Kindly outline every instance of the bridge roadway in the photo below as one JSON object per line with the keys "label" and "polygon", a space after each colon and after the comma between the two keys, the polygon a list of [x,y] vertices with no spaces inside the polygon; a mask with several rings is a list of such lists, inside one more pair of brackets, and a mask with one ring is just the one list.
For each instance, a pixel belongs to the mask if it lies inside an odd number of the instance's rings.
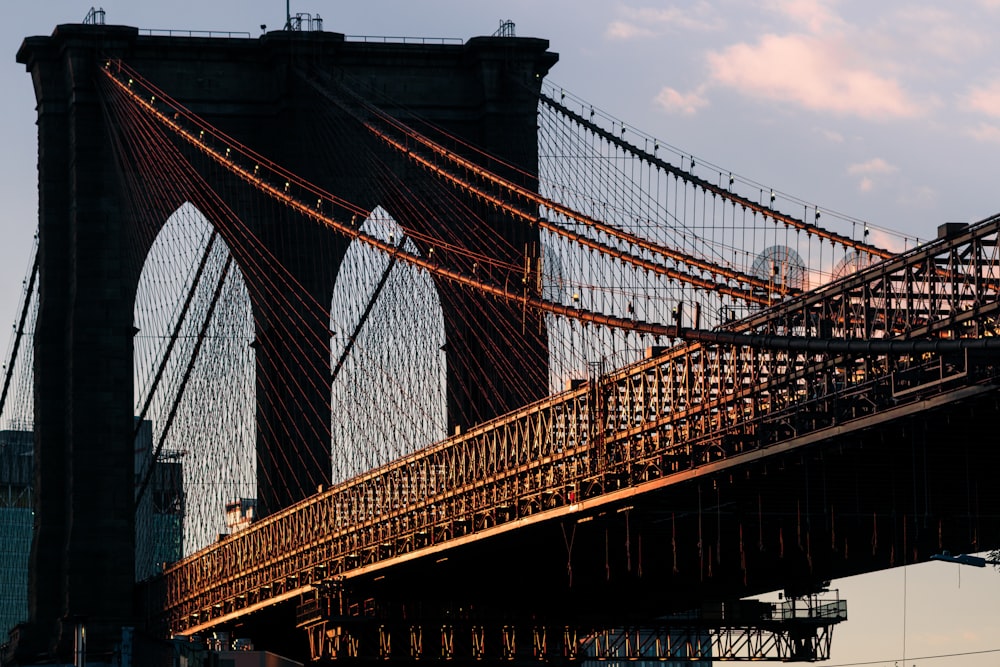
{"label": "bridge roadway", "polygon": [[[328,617],[449,618],[484,616],[601,624],[649,623],[669,612],[780,588],[808,591],[816,581],[913,562],[945,547],[961,552],[1000,544],[998,457],[991,428],[998,409],[996,348],[982,341],[995,335],[1000,269],[996,247],[1000,218],[992,218],[790,301],[730,328],[736,333],[772,337],[772,349],[692,343],[650,350],[646,360],[601,376],[335,486],[180,561],[143,588],[152,623],[163,633],[188,635],[222,629],[264,636],[270,626],[294,624],[292,600],[303,609],[338,606]],[[921,352],[884,343],[917,337],[946,342]],[[809,351],[777,350],[793,336],[814,340]],[[858,350],[820,349],[829,340],[854,342]],[[351,634],[331,619],[324,630],[329,637]],[[956,340],[978,338],[965,350]]]}

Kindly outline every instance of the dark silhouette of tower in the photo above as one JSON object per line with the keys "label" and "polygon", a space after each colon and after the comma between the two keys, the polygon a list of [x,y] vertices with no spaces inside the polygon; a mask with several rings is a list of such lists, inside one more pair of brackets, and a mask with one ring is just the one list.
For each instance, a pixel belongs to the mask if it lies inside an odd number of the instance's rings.
{"label": "dark silhouette of tower", "polygon": [[[123,626],[134,625],[133,307],[143,262],[159,228],[137,224],[123,188],[131,166],[117,157],[98,78],[108,58],[119,58],[201,117],[284,167],[369,210],[381,203],[403,226],[454,225],[454,211],[429,199],[419,220],[405,200],[428,189],[431,178],[386,148],[378,163],[407,182],[410,195],[388,194],[372,157],[373,139],[347,117],[341,118],[340,155],[317,152],[310,129],[340,112],[321,100],[299,73],[308,70],[360,81],[395,104],[389,111],[402,118],[418,116],[520,168],[507,174],[531,188],[537,172],[536,95],[540,80],[557,59],[544,40],[507,37],[475,38],[463,44],[350,42],[338,33],[275,32],[256,39],[149,36],[125,26],[61,25],[48,37],[26,38],[16,58],[32,74],[38,109],[40,304],[35,336],[36,518],[31,560],[29,617],[17,650],[22,662],[49,655],[68,663],[73,635],[66,619],[86,618],[90,653],[111,652]],[[248,284],[256,328],[258,422],[283,427],[258,430],[258,510],[265,515],[305,497],[330,479],[329,391],[310,391],[311,379],[330,376],[329,325],[310,313],[283,310],[252,268],[255,258],[218,226]],[[542,396],[547,390],[547,353],[543,321],[518,309],[485,312],[479,302],[439,283],[445,317],[449,427],[463,428]],[[246,187],[219,189],[226,203],[291,273],[299,298],[328,305],[347,241]],[[538,235],[465,194],[464,207],[477,213],[503,245],[470,235],[466,245],[518,267],[538,252]],[[183,203],[204,204],[204,194],[178,188],[174,199],[142,213],[161,224]],[[304,336],[327,341],[325,350],[298,344]],[[277,318],[296,319],[297,327],[275,327]],[[520,371],[518,384],[504,381],[512,366]]]}

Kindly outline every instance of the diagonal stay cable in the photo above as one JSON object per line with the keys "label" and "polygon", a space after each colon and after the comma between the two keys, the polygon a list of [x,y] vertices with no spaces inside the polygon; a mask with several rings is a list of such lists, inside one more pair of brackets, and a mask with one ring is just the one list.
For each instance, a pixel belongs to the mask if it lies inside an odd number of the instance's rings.
{"label": "diagonal stay cable", "polygon": [[137,509],[151,480],[152,475],[155,469],[155,462],[160,456],[173,423],[186,387],[198,358],[203,345],[208,327],[211,322],[218,302],[229,274],[233,259],[231,253],[226,259],[197,337],[194,348],[190,357],[168,415],[164,423],[158,442],[135,499],[135,505]]}
{"label": "diagonal stay cable", "polygon": [[[365,100],[356,92],[344,86],[339,86],[369,113],[387,125],[445,160],[531,204],[538,206],[644,251],[667,258],[699,270],[759,289],[767,290],[773,288],[767,281],[664,246],[588,216],[530,190],[477,165],[413,129]],[[366,128],[406,157],[460,187],[474,193],[484,200],[528,222],[631,264],[704,288],[722,291],[734,297],[763,304],[768,301],[748,292],[734,289],[725,284],[709,281],[647,261],[573,232],[545,218],[528,213],[510,204],[505,200],[478,187],[439,166],[431,159],[418,154],[411,143],[395,139],[349,108],[345,103],[300,70],[298,75],[305,80],[320,94],[354,116]]]}
{"label": "diagonal stay cable", "polygon": [[36,251],[27,288],[25,294],[23,306],[19,319],[9,361],[7,366],[2,393],[0,397],[0,416],[3,412],[10,386],[21,341],[23,337],[25,323],[30,309],[34,287],[39,270],[39,257]]}
{"label": "diagonal stay cable", "polygon": [[[548,301],[506,284],[502,285],[484,281],[426,258],[402,250],[324,212],[325,206],[343,206],[342,200],[336,199],[315,185],[279,168],[253,160],[247,165],[241,164],[240,156],[257,157],[229,138],[217,148],[209,144],[208,139],[220,136],[212,126],[164,94],[157,98],[141,95],[132,84],[148,85],[120,62],[116,72],[129,74],[128,82],[119,79],[111,66],[104,70],[109,79],[139,105],[183,139],[198,148],[217,163],[266,194],[308,218],[325,225],[351,239],[359,241],[387,254],[395,253],[399,259],[455,284],[532,309],[592,324],[668,338],[678,338],[694,342],[767,348],[818,351],[863,351],[877,353],[923,350],[993,349],[1000,339],[962,339],[953,341],[909,340],[849,341],[787,336],[758,336],[694,329],[617,316]],[[317,198],[315,205],[307,203],[298,192]],[[188,130],[184,123],[193,124],[198,131]]]}
{"label": "diagonal stay cable", "polygon": [[[181,138],[242,180],[307,218],[324,225],[347,238],[361,242],[386,254],[396,253],[401,260],[452,283],[535,310],[608,327],[670,337],[676,328],[654,322],[616,316],[552,302],[528,294],[519,280],[517,286],[488,282],[458,270],[444,266],[431,259],[401,250],[395,246],[361,230],[349,221],[343,222],[325,211],[344,207],[343,200],[336,198],[314,184],[298,177],[277,165],[257,160],[257,156],[232,139],[213,146],[210,141],[219,141],[215,128],[161,92],[158,96],[148,94],[146,82],[122,63],[103,69],[109,81],[127,95],[131,100]],[[316,197],[315,203],[307,203],[304,197]]]}
{"label": "diagonal stay cable", "polygon": [[[335,381],[342,367],[352,350],[358,336],[365,325],[376,303],[388,280],[390,274],[397,263],[398,257],[397,253],[392,253],[388,263],[383,272],[378,283],[369,298],[365,310],[361,315],[352,333],[347,339],[347,343],[331,373],[331,383]],[[404,233],[396,247],[401,249],[408,238]]]}
{"label": "diagonal stay cable", "polygon": [[136,420],[136,426],[134,432],[134,437],[138,437],[142,422],[145,418],[158,389],[160,381],[171,358],[174,346],[179,338],[180,331],[187,318],[187,314],[201,280],[202,275],[212,251],[218,234],[217,230],[213,227],[210,238],[202,255],[191,285],[175,324],[167,345],[139,415]]}

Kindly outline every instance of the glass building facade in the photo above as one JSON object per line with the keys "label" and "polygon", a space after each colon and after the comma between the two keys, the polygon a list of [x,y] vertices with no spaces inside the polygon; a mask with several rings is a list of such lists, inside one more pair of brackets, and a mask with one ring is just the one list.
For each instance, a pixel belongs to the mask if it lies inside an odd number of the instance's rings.
{"label": "glass building facade", "polygon": [[[32,431],[0,430],[0,645],[6,641],[10,631],[18,624],[28,619],[28,575],[34,516],[32,494],[34,475],[34,437]],[[141,580],[162,572],[163,565],[180,559],[183,554],[183,522],[184,514],[183,469],[180,456],[169,452],[162,452],[150,470],[149,464],[153,456],[152,430],[149,422],[143,422],[138,429],[135,445],[136,494],[142,485],[146,486],[136,508],[136,580]],[[149,482],[143,482],[148,472]]]}
{"label": "glass building facade", "polygon": [[33,460],[33,433],[29,431],[8,431],[0,431],[0,643],[5,642],[10,631],[17,624],[27,620],[28,557],[30,553],[34,516],[32,504]]}

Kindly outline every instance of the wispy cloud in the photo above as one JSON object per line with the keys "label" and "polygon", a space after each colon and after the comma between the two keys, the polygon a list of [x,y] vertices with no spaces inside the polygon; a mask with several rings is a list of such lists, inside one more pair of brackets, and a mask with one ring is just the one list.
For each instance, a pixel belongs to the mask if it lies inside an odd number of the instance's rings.
{"label": "wispy cloud", "polygon": [[902,194],[897,200],[900,205],[912,208],[923,208],[935,205],[938,199],[938,192],[933,188],[929,186],[917,186],[909,189]]}
{"label": "wispy cloud", "polygon": [[879,32],[875,46],[882,48],[883,53],[904,54],[909,57],[897,58],[895,65],[902,69],[910,69],[913,76],[919,76],[930,71],[939,71],[942,66],[949,67],[954,64],[964,62],[980,53],[991,45],[995,38],[990,29],[984,29],[984,23],[958,4],[940,3],[941,6],[923,6],[906,4],[882,16],[873,27]]}
{"label": "wispy cloud", "polygon": [[610,23],[606,30],[606,38],[617,40],[631,40],[641,38],[655,37],[657,33],[648,28],[631,22],[617,20]]}
{"label": "wispy cloud", "polygon": [[826,39],[804,34],[775,35],[767,34],[755,43],[740,43],[707,55],[712,82],[734,89],[747,96],[780,102],[792,103],[811,110],[872,119],[911,117],[919,114],[919,108],[895,79],[883,75],[854,61],[849,48],[835,39]]}
{"label": "wispy cloud", "polygon": [[654,37],[678,31],[690,32],[713,31],[718,30],[723,24],[722,19],[711,4],[703,0],[699,0],[690,6],[684,7],[673,6],[669,7],[624,7],[619,11],[620,17],[609,24],[605,34],[609,39],[626,40]]}
{"label": "wispy cloud", "polygon": [[876,176],[882,176],[894,173],[899,169],[881,158],[874,158],[865,162],[849,165],[847,169],[847,173],[853,176],[860,176],[858,183],[858,190],[863,193],[868,193],[874,190],[876,186]]}
{"label": "wispy cloud", "polygon": [[845,141],[845,137],[840,133],[834,130],[828,129],[820,129],[816,130],[822,138],[832,144],[843,144]]}
{"label": "wispy cloud", "polygon": [[1000,143],[1000,127],[986,123],[981,123],[965,131],[967,135],[978,141],[994,143]]}
{"label": "wispy cloud", "polygon": [[832,9],[828,0],[772,0],[768,5],[772,11],[812,34],[826,33],[832,29],[840,30],[846,24]]}
{"label": "wispy cloud", "polygon": [[704,95],[704,87],[687,93],[682,93],[671,87],[664,87],[655,99],[657,105],[668,112],[686,115],[693,115],[703,108],[709,105],[709,101]]}
{"label": "wispy cloud", "polygon": [[978,86],[971,89],[963,98],[961,103],[965,110],[979,113],[993,117],[1000,117],[1000,81],[994,81],[983,86]]}
{"label": "wispy cloud", "polygon": [[881,158],[874,158],[864,162],[850,165],[847,170],[850,175],[882,175],[896,172],[898,168]]}

